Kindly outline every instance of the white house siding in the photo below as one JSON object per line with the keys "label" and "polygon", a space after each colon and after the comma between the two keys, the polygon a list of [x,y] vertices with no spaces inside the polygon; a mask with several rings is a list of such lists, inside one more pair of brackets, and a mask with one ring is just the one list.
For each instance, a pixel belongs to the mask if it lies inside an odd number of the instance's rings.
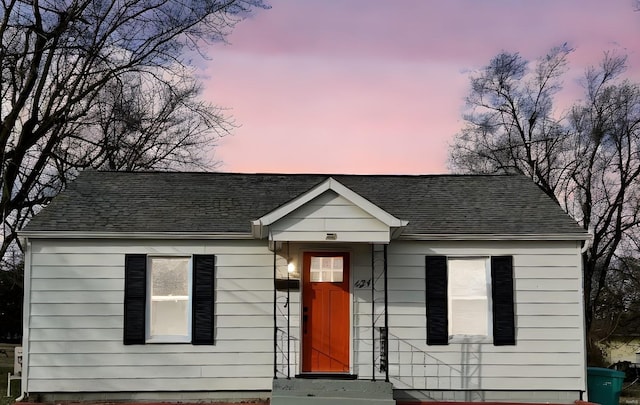
{"label": "white house siding", "polygon": [[[265,241],[175,241],[103,240],[42,240],[34,239],[30,248],[31,271],[28,355],[28,392],[51,392],[270,390],[273,372],[273,255]],[[164,254],[216,254],[215,346],[194,346],[190,344],[171,344],[123,345],[123,315],[124,257],[125,253]],[[285,265],[279,257],[278,265]]]}
{"label": "white house siding", "polygon": [[[540,390],[557,392],[547,397],[557,400],[578,398],[579,392],[585,390],[584,351],[580,247],[578,242],[527,241],[455,242],[408,242],[394,241],[388,246],[389,302],[389,373],[395,389],[429,391],[425,398],[465,400],[457,394],[445,395],[450,390],[500,391],[505,393],[503,399],[535,400],[540,398],[526,394],[520,397],[510,391]],[[515,286],[516,346],[495,346],[488,340],[455,341],[446,346],[427,346],[426,341],[425,288],[425,255],[474,256],[513,255]],[[372,371],[370,289],[354,289],[354,333],[356,337],[354,350],[359,378],[370,378]],[[354,280],[370,278],[370,255],[358,254],[353,257]],[[378,301],[383,302],[381,286],[376,285]],[[377,318],[382,311],[377,304]]]}
{"label": "white house siding", "polygon": [[[30,250],[31,272],[29,325],[28,392],[209,391],[270,391],[273,371],[273,253],[268,250],[266,241],[50,240],[33,239]],[[583,325],[579,243],[543,241],[431,242],[392,241],[388,247],[389,303],[389,373],[395,388],[417,398],[543,400],[574,399],[585,389]],[[155,344],[126,346],[122,344],[124,257],[125,253],[166,254],[216,254],[215,345]],[[426,346],[425,255],[473,256],[512,255],[514,259],[516,331],[516,345],[496,347],[489,341],[453,342],[447,346]],[[352,307],[352,372],[362,379],[372,378],[371,289],[365,282],[371,278],[371,244],[337,242],[284,244],[277,258],[277,273],[286,276],[286,256],[299,267],[302,252],[322,250],[349,251],[351,255]],[[286,308],[286,291],[277,294],[278,325],[284,330],[289,309],[291,334],[297,342],[291,345],[291,376],[299,371],[299,327],[300,293],[289,293],[290,304]],[[380,262],[376,261],[376,276],[376,326],[383,326],[383,291]],[[285,364],[286,345],[279,348],[278,364]],[[375,355],[379,361],[379,346],[376,342]],[[480,397],[469,396],[474,392],[482,392]]]}

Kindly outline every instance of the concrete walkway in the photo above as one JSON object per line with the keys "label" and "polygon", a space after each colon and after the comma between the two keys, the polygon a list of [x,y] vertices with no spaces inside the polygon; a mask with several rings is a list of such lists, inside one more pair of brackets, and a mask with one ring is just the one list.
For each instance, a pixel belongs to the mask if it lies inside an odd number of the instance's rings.
{"label": "concrete walkway", "polygon": [[244,401],[241,400],[233,402],[195,402],[191,403],[185,402],[134,402],[92,402],[88,401],[84,402],[70,401],[56,401],[51,403],[31,402],[25,402],[15,403],[14,405],[22,404],[23,405],[265,405],[269,404],[269,400],[259,401]]}

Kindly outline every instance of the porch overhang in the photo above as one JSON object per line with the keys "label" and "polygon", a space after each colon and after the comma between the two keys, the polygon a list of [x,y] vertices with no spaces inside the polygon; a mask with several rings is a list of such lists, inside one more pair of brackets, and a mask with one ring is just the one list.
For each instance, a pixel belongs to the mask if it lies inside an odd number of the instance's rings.
{"label": "porch overhang", "polygon": [[268,238],[272,241],[293,241],[324,242],[331,241],[377,243],[388,243],[399,236],[409,222],[396,217],[345,186],[333,178],[329,178],[313,188],[252,222],[252,237],[259,239]]}

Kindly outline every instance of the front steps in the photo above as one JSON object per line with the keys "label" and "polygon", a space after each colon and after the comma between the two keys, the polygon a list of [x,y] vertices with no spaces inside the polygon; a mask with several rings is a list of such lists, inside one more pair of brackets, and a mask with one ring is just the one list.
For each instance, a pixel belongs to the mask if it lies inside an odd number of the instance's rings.
{"label": "front steps", "polygon": [[271,405],[333,405],[337,404],[352,405],[394,405],[392,384],[384,381],[350,380],[316,379],[294,378],[290,379],[274,379],[272,392]]}

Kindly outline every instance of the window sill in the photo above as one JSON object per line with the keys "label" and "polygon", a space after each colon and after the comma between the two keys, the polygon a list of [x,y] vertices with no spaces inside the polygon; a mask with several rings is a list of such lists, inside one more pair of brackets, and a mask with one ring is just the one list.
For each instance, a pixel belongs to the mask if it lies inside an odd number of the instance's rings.
{"label": "window sill", "polygon": [[188,344],[192,343],[190,338],[185,338],[165,337],[153,337],[155,338],[150,338],[145,341],[146,344]]}
{"label": "window sill", "polygon": [[449,335],[449,344],[493,344],[493,339],[491,336],[469,335]]}

